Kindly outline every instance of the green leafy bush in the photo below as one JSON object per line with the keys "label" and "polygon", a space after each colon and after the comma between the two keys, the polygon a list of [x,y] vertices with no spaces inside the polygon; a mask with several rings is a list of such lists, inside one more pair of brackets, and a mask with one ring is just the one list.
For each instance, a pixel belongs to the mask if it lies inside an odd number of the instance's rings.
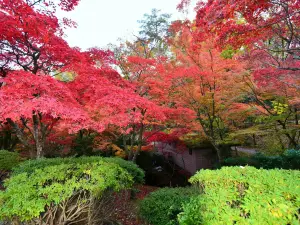
{"label": "green leafy bush", "polygon": [[30,224],[41,224],[51,220],[53,224],[61,224],[76,223],[77,219],[82,222],[78,224],[85,224],[87,219],[95,218],[94,214],[98,213],[101,210],[99,201],[108,195],[120,190],[130,188],[134,182],[133,174],[138,174],[139,169],[132,163],[113,159],[111,160],[105,160],[100,157],[81,157],[83,158],[55,159],[49,159],[33,160],[22,163],[14,172],[10,179],[6,180],[5,184],[6,190],[0,193],[0,220],[7,220],[30,221]]}
{"label": "green leafy bush", "polygon": [[177,216],[182,210],[182,204],[188,202],[191,196],[195,195],[198,193],[197,189],[191,188],[163,188],[151,193],[150,193],[148,197],[141,201],[140,206],[140,213],[141,217],[153,225],[173,225],[178,224],[177,220]]}
{"label": "green leafy bush", "polygon": [[0,170],[3,170],[8,171],[12,169],[12,168],[16,166],[21,162],[21,158],[20,158],[18,153],[14,152],[10,152],[5,150],[0,150]]}
{"label": "green leafy bush", "polygon": [[[106,162],[115,163],[122,167],[122,168],[126,170],[131,174],[133,178],[136,183],[143,183],[144,181],[144,175],[145,177],[144,171],[140,168],[134,163],[127,161],[117,157],[108,157],[102,159]],[[96,156],[95,158],[97,158]]]}
{"label": "green leafy bush", "polygon": [[142,183],[144,180],[144,174],[143,170],[139,168],[136,164],[132,163],[133,162],[126,161],[120,158],[113,158],[111,157],[105,158],[97,156],[92,156],[90,157],[67,158],[53,158],[49,159],[29,160],[24,162],[17,167],[16,166],[13,170],[14,175],[15,174],[24,173],[22,172],[31,173],[33,172],[37,169],[42,169],[47,166],[53,166],[63,164],[84,164],[98,162],[102,161],[100,162],[114,163],[118,165],[129,172],[133,178],[136,183]]}
{"label": "green leafy bush", "polygon": [[203,193],[197,197],[193,197],[190,202],[186,203],[183,207],[183,211],[179,216],[179,223],[183,225],[206,225],[241,224],[245,225],[278,224],[299,224],[300,214],[299,216],[300,200],[300,172],[295,170],[278,170],[280,169],[270,170],[258,169],[251,167],[224,167],[220,170],[206,170],[200,171],[189,180],[193,184],[197,184]]}
{"label": "green leafy bush", "polygon": [[225,159],[222,163],[221,166],[243,166],[247,165],[252,166],[257,168],[274,169],[272,168],[291,169],[300,169],[300,151],[291,149],[292,150],[287,150],[283,155],[275,156],[267,156],[263,154],[259,153],[249,157],[234,157]]}

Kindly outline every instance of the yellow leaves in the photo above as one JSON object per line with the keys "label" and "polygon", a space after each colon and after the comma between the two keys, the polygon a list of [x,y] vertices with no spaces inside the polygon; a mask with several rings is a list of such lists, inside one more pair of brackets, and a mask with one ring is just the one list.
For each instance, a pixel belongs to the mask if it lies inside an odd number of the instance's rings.
{"label": "yellow leaves", "polygon": [[62,73],[58,73],[55,77],[57,80],[66,82],[71,81],[73,81],[75,78],[76,74],[73,72],[60,72]]}
{"label": "yellow leaves", "polygon": [[285,214],[290,214],[291,212],[288,206],[284,204],[278,204],[279,207],[273,209],[272,208],[270,212],[274,217],[279,218],[285,216]]}
{"label": "yellow leaves", "polygon": [[112,144],[111,147],[114,152],[114,155],[121,158],[125,158],[126,156],[126,155],[125,151],[121,148],[114,144]]}
{"label": "yellow leaves", "polygon": [[161,124],[163,123],[154,121],[146,120],[147,119],[143,120],[143,124],[148,125],[163,125]]}
{"label": "yellow leaves", "polygon": [[123,151],[116,151],[115,154],[115,156],[122,158],[125,158],[126,157],[126,153]]}
{"label": "yellow leaves", "polygon": [[245,18],[239,18],[236,20],[236,24],[241,25],[241,24],[245,24],[246,22]]}
{"label": "yellow leaves", "polygon": [[85,170],[84,173],[90,175],[91,174],[91,170],[89,169],[90,170]]}
{"label": "yellow leaves", "polygon": [[128,150],[132,151],[136,151],[138,148],[138,146],[134,145],[136,146],[127,146]]}
{"label": "yellow leaves", "polygon": [[272,212],[272,215],[278,218],[282,216],[282,213],[279,211],[274,211],[276,212]]}
{"label": "yellow leaves", "polygon": [[111,145],[112,149],[112,150],[117,151],[123,151],[123,149],[122,149],[116,145],[114,144]]}
{"label": "yellow leaves", "polygon": [[288,107],[288,105],[283,103],[281,103],[277,101],[271,101],[274,108],[274,111],[279,115],[280,115],[286,111]]}
{"label": "yellow leaves", "polygon": [[192,27],[191,25],[191,29],[193,32],[197,31],[198,27],[197,28],[196,23],[193,23]]}

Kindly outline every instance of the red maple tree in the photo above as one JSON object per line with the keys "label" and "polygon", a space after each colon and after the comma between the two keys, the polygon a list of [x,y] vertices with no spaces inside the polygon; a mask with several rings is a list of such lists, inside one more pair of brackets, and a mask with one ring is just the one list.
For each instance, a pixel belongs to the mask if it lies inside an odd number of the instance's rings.
{"label": "red maple tree", "polygon": [[[114,62],[113,55],[110,51],[104,51],[98,48],[92,48],[84,52],[77,48],[71,48],[63,39],[63,27],[68,26],[74,26],[74,22],[67,20],[59,21],[55,15],[55,10],[58,5],[64,10],[70,11],[78,4],[78,0],[62,1],[57,5],[55,1],[18,1],[1,0],[1,31],[0,40],[1,50],[0,55],[2,83],[1,92],[1,121],[10,124],[20,140],[22,144],[35,151],[37,157],[41,157],[43,153],[43,146],[54,125],[63,126],[70,131],[74,132],[80,129],[91,129],[99,132],[112,125],[126,131],[128,124],[135,124],[150,121],[155,118],[163,116],[151,101],[136,94],[134,85],[125,80],[115,71],[109,65]],[[70,80],[65,83],[59,81],[55,78],[67,73],[72,75]]]}
{"label": "red maple tree", "polygon": [[[46,138],[51,132],[54,126],[61,120],[63,120],[70,132],[74,132],[85,127],[92,124],[86,112],[82,109],[81,105],[77,102],[72,93],[65,85],[65,84],[49,76],[43,75],[37,76],[29,72],[21,71],[15,71],[9,73],[7,77],[4,80],[4,84],[1,88],[0,97],[0,102],[1,106],[0,115],[1,121],[6,121],[15,131],[17,136],[23,145],[30,149],[31,155],[33,158],[35,151],[38,158],[43,156],[43,149]],[[32,145],[31,141],[35,143]]]}

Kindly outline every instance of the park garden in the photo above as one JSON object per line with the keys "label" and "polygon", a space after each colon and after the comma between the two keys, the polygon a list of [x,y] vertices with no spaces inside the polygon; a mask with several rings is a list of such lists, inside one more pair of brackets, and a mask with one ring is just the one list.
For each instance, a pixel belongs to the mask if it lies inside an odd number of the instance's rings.
{"label": "park garden", "polygon": [[[76,21],[56,16],[58,10],[69,12],[78,6],[80,0],[0,0],[0,225],[7,225],[219,225],[250,224],[256,225],[271,224],[294,225],[300,224],[300,6],[300,0],[217,0],[199,1],[195,7],[196,18],[172,21],[171,15],[156,9],[149,10],[139,22],[140,26],[139,32],[130,40],[122,39],[119,44],[108,44],[106,48],[95,47],[83,50],[78,47],[70,47],[64,38],[66,28],[76,28]],[[178,5],[178,10],[184,12],[190,4],[190,0],[182,0]]]}

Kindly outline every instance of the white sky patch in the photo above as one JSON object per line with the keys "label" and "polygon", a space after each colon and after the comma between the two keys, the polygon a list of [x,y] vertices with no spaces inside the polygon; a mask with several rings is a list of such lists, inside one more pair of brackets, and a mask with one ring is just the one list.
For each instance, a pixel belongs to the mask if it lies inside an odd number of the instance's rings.
{"label": "white sky patch", "polygon": [[172,20],[189,18],[192,19],[195,17],[195,13],[192,7],[188,15],[179,13],[176,8],[180,0],[126,0],[128,1],[120,0],[81,0],[79,5],[75,9],[74,11],[66,12],[59,11],[57,14],[58,18],[66,17],[71,19],[78,24],[78,28],[67,29],[65,32],[67,41],[72,47],[77,46],[84,50],[88,48],[97,46],[100,47],[104,47],[111,43],[115,44],[118,43],[118,38],[127,39],[131,39],[134,33],[136,35],[140,24],[136,21],[142,19],[145,13],[150,14],[153,8],[160,9],[162,13],[167,13],[172,14]]}

